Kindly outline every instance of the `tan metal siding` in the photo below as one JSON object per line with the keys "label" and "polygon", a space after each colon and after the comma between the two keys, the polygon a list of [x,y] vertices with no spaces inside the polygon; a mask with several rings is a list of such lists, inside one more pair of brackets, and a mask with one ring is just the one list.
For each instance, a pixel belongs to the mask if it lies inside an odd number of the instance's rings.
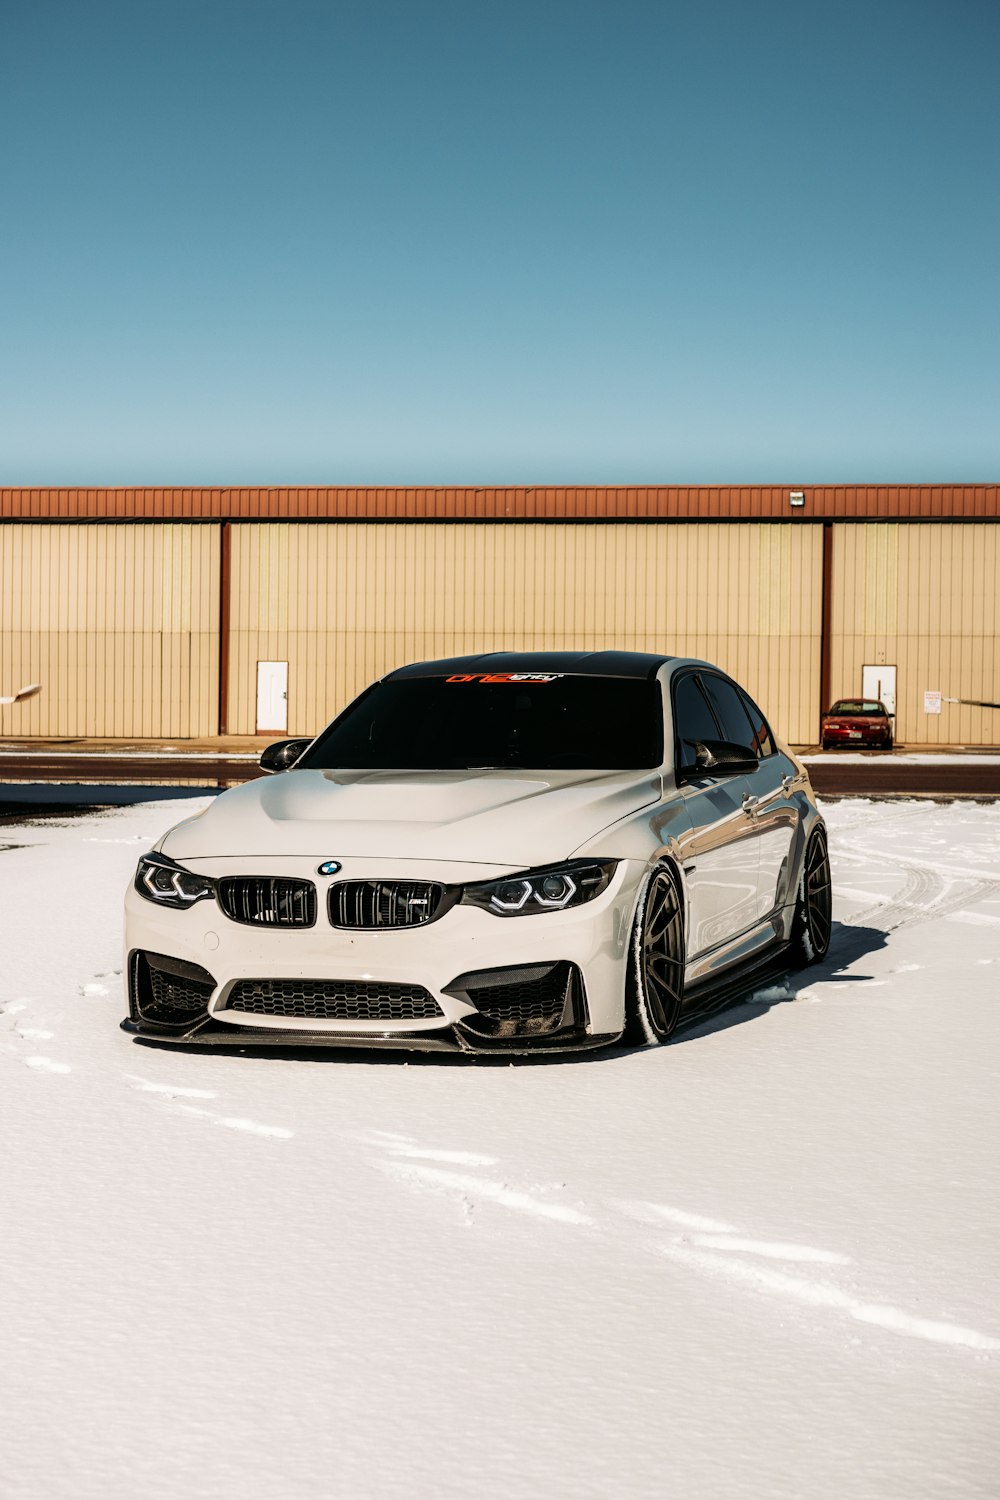
{"label": "tan metal siding", "polygon": [[289,733],[313,733],[371,680],[408,661],[493,649],[635,649],[703,657],[731,671],[760,701],[782,735],[795,742],[813,738],[818,706],[821,588],[821,527],[796,525],[450,525],[325,523],[317,525],[234,525],[232,535],[230,731],[239,734],[254,733],[257,661],[289,660]]}
{"label": "tan metal siding", "polygon": [[923,692],[934,689],[949,697],[1000,701],[1000,528],[993,524],[904,526],[874,525],[834,527],[833,584],[832,697],[860,693],[864,663],[897,665],[897,739],[912,743],[993,745],[1000,741],[1000,711],[944,704],[940,716],[923,713]]}
{"label": "tan metal siding", "polygon": [[[0,519],[293,520],[497,520],[768,519],[802,525],[819,519],[914,518],[1000,518],[1000,485],[805,485],[793,481],[790,485],[745,486],[357,487],[324,486],[300,487],[81,489],[0,488]],[[803,510],[790,510],[789,492],[803,489],[806,501]]]}
{"label": "tan metal siding", "polygon": [[43,693],[29,703],[0,709],[1,732],[11,735],[194,737],[216,733],[218,720],[219,528],[172,523],[136,525],[0,525],[0,679],[7,693],[32,680],[43,683]]}

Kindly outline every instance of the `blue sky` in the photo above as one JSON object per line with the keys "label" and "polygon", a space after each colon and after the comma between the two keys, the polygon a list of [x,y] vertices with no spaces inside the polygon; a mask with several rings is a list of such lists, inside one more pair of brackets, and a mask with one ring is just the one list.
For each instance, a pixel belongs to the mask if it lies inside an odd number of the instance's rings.
{"label": "blue sky", "polygon": [[1000,8],[993,0],[842,0],[837,5],[779,0],[533,0],[158,0],[8,0],[0,6],[0,484],[931,482],[1000,479],[1000,134],[996,110]]}

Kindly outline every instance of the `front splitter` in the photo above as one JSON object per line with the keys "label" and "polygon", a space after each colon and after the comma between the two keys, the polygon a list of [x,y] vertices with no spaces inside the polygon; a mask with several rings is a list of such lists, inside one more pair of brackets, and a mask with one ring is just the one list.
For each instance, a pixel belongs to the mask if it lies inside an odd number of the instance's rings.
{"label": "front splitter", "polygon": [[385,1050],[451,1054],[457,1056],[533,1056],[596,1050],[618,1040],[616,1035],[595,1036],[576,1029],[554,1036],[520,1040],[513,1038],[489,1042],[480,1038],[473,1039],[454,1026],[432,1033],[325,1033],[223,1025],[208,1020],[180,1034],[127,1018],[121,1022],[121,1029],[139,1041],[173,1048],[239,1051],[354,1050]]}

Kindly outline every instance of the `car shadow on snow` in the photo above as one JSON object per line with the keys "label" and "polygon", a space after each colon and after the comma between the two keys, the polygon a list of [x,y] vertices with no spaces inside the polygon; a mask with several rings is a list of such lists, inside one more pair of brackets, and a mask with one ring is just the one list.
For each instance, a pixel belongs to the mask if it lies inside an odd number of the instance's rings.
{"label": "car shadow on snow", "polygon": [[783,970],[778,966],[765,978],[758,978],[747,993],[722,1002],[719,1008],[693,1014],[682,1022],[671,1040],[671,1045],[680,1045],[755,1019],[765,1014],[774,1006],[794,1001],[806,990],[819,983],[862,983],[876,979],[874,975],[856,972],[853,966],[868,955],[885,948],[889,935],[881,928],[846,924],[835,920],[832,925],[831,940],[827,956],[822,962],[794,970]]}

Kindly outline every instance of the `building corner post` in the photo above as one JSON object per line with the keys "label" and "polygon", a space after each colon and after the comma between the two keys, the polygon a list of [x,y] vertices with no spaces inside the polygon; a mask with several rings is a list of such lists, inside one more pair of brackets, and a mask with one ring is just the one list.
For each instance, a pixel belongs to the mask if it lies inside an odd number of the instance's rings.
{"label": "building corner post", "polygon": [[229,675],[230,629],[231,559],[231,521],[223,520],[220,524],[220,574],[218,704],[218,734],[221,738],[229,733]]}
{"label": "building corner post", "polygon": [[817,723],[817,737],[822,739],[822,715],[830,708],[831,698],[832,664],[833,564],[833,523],[828,521],[823,523],[822,556],[821,629],[820,652],[820,702]]}

